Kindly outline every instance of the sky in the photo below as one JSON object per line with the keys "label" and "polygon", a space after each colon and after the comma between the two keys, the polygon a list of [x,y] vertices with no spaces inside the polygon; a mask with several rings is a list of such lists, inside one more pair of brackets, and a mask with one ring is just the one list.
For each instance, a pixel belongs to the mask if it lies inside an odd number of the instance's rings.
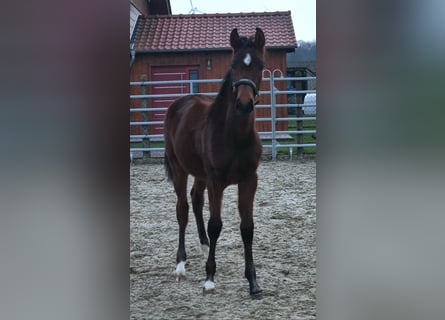
{"label": "sky", "polygon": [[198,10],[194,13],[226,13],[278,11],[291,11],[292,20],[297,40],[310,41],[316,40],[316,0],[228,0],[222,0],[218,1],[210,0],[170,0],[172,12],[174,14],[186,14],[190,13],[192,7],[191,2],[194,8]]}

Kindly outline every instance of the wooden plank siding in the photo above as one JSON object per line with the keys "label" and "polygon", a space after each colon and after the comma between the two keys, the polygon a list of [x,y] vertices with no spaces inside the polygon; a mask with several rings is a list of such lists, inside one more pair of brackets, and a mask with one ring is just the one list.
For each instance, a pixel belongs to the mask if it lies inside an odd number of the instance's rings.
{"label": "wooden plank siding", "polygon": [[141,13],[134,5],[130,3],[130,40],[132,35],[139,15],[141,15]]}
{"label": "wooden plank siding", "polygon": [[[130,0],[130,9],[132,5],[134,7],[143,15],[146,16],[150,14],[148,5],[147,0]],[[154,14],[153,12],[152,14]]]}
{"label": "wooden plank siding", "polygon": [[[232,52],[226,51],[189,52],[149,53],[140,53],[136,55],[135,62],[130,73],[130,81],[140,81],[144,79],[151,81],[152,69],[157,67],[166,66],[174,67],[177,66],[198,66],[199,79],[222,79],[225,75],[231,62]],[[268,50],[266,53],[265,68],[271,70],[280,69],[286,75],[286,50]],[[199,92],[217,92],[222,84],[219,83],[201,84],[199,86]],[[257,122],[256,127],[258,131],[271,131],[271,122]],[[270,109],[257,109],[256,112],[257,117],[271,117]],[[287,108],[277,108],[276,117],[287,117]],[[270,95],[262,95],[260,98],[260,104],[270,104]],[[287,122],[277,122],[276,130],[287,130]],[[277,95],[276,103],[283,104],[287,101],[286,95]],[[141,101],[138,99],[131,99],[131,108],[141,107]],[[141,113],[135,113],[131,115],[131,121],[142,121]],[[281,90],[286,90],[286,81],[280,81],[275,86]],[[131,94],[141,94],[141,88],[137,86],[131,87]],[[139,127],[131,127],[131,134],[140,134],[141,131]],[[263,82],[260,89],[263,90],[269,90],[269,82]],[[207,69],[207,60],[211,58],[211,70]],[[150,86],[147,92],[151,93]]]}

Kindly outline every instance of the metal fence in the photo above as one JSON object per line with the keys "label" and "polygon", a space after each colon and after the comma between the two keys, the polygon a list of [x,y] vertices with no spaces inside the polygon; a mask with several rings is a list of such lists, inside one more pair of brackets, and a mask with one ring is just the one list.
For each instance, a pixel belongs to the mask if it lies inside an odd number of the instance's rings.
{"label": "metal fence", "polygon": [[[263,143],[263,153],[268,154],[275,160],[278,154],[287,154],[291,160],[294,154],[301,156],[306,153],[315,153],[316,145],[316,102],[304,103],[301,98],[303,94],[316,94],[316,77],[285,77],[279,69],[272,71],[265,69],[263,73],[263,83],[269,83],[269,89],[260,91],[260,95],[270,95],[270,104],[257,104],[256,109],[270,109],[270,117],[264,117],[257,115],[256,122],[270,122],[271,131],[262,131],[258,132]],[[166,112],[167,107],[157,108],[149,105],[149,101],[156,98],[176,99],[187,94],[193,94],[194,84],[207,83],[222,83],[222,79],[206,79],[204,80],[145,81],[130,82],[130,87],[137,87],[139,94],[130,94],[130,114],[140,113],[142,121],[130,121],[130,129],[138,125],[142,134],[130,134],[130,160],[140,157],[158,157],[163,156],[164,151],[163,134],[150,134],[150,126],[163,125],[163,119],[150,119],[150,112]],[[185,84],[189,89],[188,93],[168,94],[149,94],[149,87],[157,85],[172,85]],[[309,81],[314,89],[298,90],[288,85],[297,81]],[[287,108],[287,116],[277,117],[277,108]],[[277,130],[277,122],[288,122],[287,130]],[[286,95],[286,103],[276,103],[279,95]],[[286,82],[286,90],[278,90],[276,84]],[[218,92],[199,92],[200,95],[216,96]],[[133,101],[140,100],[139,106],[135,107]]]}

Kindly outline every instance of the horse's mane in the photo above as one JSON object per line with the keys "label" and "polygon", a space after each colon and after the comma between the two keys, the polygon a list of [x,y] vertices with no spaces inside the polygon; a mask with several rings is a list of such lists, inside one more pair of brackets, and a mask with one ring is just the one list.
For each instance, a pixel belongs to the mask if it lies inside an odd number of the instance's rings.
{"label": "horse's mane", "polygon": [[223,80],[223,82],[216,98],[216,102],[219,102],[223,100],[227,91],[228,90],[232,88],[232,84],[230,83],[231,75],[231,68],[229,68]]}

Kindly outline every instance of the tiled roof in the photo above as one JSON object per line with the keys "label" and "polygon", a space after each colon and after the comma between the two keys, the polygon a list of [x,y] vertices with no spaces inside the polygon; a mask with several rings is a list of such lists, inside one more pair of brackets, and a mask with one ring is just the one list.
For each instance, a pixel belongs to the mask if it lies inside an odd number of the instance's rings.
{"label": "tiled roof", "polygon": [[225,50],[230,49],[229,39],[232,28],[238,28],[238,33],[242,36],[254,35],[256,27],[260,27],[264,32],[266,40],[266,48],[284,48],[293,50],[297,45],[290,11],[282,12],[246,13],[171,15],[160,15],[144,17],[140,16],[134,34],[134,47],[137,52],[178,51],[217,50]]}

